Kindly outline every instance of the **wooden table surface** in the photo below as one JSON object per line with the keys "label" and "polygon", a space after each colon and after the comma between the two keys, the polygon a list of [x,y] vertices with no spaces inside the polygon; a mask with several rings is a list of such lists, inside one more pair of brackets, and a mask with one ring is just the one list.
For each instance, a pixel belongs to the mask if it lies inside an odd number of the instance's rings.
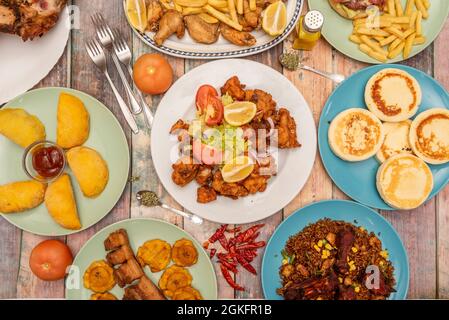
{"label": "wooden table surface", "polygon": [[[157,191],[165,201],[178,208],[182,209],[166,192],[161,185],[153,167],[150,152],[150,133],[146,126],[142,115],[137,119],[141,132],[133,136],[124,121],[111,90],[105,80],[88,58],[84,48],[85,40],[95,35],[89,16],[95,11],[101,11],[110,24],[120,29],[132,47],[135,57],[152,50],[134,35],[126,22],[121,0],[106,1],[72,0],[73,4],[79,6],[81,14],[81,30],[73,30],[64,55],[49,75],[37,87],[56,86],[69,87],[83,91],[97,98],[111,108],[120,121],[128,139],[132,154],[131,176],[139,176],[140,180],[130,183],[115,208],[99,223],[87,230],[74,235],[58,238],[67,243],[75,255],[86,241],[102,228],[114,222],[133,217],[150,217],[166,220],[183,228],[202,243],[219,225],[207,222],[200,228],[162,209],[139,207],[134,196],[138,190],[149,189]],[[449,185],[436,197],[418,209],[405,212],[381,212],[393,225],[399,233],[408,253],[410,265],[410,279],[409,298],[449,298]],[[0,298],[64,298],[64,281],[44,282],[35,277],[30,270],[28,262],[31,249],[45,238],[21,231],[0,217]],[[331,82],[308,72],[291,72],[284,70],[278,62],[278,55],[291,47],[291,37],[284,43],[264,53],[248,58],[266,64],[283,73],[302,93],[312,109],[317,124],[323,106],[334,87]],[[335,186],[325,172],[318,154],[313,171],[306,185],[293,201],[282,210],[264,221],[266,226],[261,237],[267,241],[275,229],[284,218],[309,203],[325,199],[336,199],[345,198],[344,194]],[[449,19],[438,39],[423,52],[404,63],[421,70],[436,78],[445,88],[449,90]],[[311,53],[302,53],[310,66],[344,74],[348,76],[366,65],[347,58],[332,48],[323,39]],[[217,268],[219,298],[263,298],[260,278],[245,272],[238,273],[236,281],[248,289],[244,292],[236,292],[227,285]],[[173,58],[168,58],[177,77],[206,62]],[[148,97],[148,103],[156,109],[161,97]],[[260,255],[255,264],[260,271]]]}

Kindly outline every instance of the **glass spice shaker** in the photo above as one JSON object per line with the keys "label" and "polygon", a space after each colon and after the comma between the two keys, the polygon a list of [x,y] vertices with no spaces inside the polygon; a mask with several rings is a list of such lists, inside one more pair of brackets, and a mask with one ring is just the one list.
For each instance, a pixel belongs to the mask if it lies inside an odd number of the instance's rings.
{"label": "glass spice shaker", "polygon": [[298,22],[296,27],[297,37],[293,44],[293,49],[300,50],[312,50],[313,48],[321,37],[321,30],[323,26],[324,22],[324,17],[321,12],[316,10],[312,10],[305,15],[301,16]]}

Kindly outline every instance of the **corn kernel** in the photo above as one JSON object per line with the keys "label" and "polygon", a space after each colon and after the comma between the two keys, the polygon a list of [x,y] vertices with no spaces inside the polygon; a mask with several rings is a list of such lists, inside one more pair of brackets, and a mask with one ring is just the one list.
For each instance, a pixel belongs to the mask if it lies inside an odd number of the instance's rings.
{"label": "corn kernel", "polygon": [[354,261],[350,260],[352,261],[350,261],[347,263],[351,266],[352,265],[354,265]]}
{"label": "corn kernel", "polygon": [[319,248],[320,246],[320,249],[323,245],[323,241],[321,240],[319,240],[317,244]]}
{"label": "corn kernel", "polygon": [[357,251],[359,250],[355,247],[352,247],[352,249],[351,249],[353,253],[359,252]]}
{"label": "corn kernel", "polygon": [[338,277],[339,282],[342,283],[343,281],[344,280],[340,277]]}
{"label": "corn kernel", "polygon": [[363,231],[366,229],[363,227],[359,227],[360,231],[364,232]]}
{"label": "corn kernel", "polygon": [[356,266],[354,265],[350,265],[349,271],[355,271],[356,270]]}
{"label": "corn kernel", "polygon": [[321,250],[317,245],[314,245],[314,249],[318,252],[322,251]]}
{"label": "corn kernel", "polygon": [[389,256],[388,251],[384,250],[380,252],[380,254],[383,258],[388,259],[388,254]]}
{"label": "corn kernel", "polygon": [[333,250],[333,247],[329,244],[327,243],[325,246],[326,249],[329,250]]}
{"label": "corn kernel", "polygon": [[358,286],[354,288],[354,291],[357,293],[361,292],[360,291],[360,286],[359,288]]}
{"label": "corn kernel", "polygon": [[282,261],[282,265],[284,265],[288,264],[288,260],[287,259],[283,259]]}

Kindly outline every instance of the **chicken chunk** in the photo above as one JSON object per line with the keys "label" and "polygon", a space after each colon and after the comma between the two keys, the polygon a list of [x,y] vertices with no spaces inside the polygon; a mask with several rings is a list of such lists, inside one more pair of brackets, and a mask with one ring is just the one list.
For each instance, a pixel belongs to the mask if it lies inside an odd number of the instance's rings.
{"label": "chicken chunk", "polygon": [[185,156],[177,161],[172,167],[173,169],[172,178],[173,182],[182,187],[194,180],[197,174],[200,165],[193,163],[193,158]]}
{"label": "chicken chunk", "polygon": [[201,185],[201,186],[205,185],[209,183],[212,177],[212,170],[209,166],[203,165],[201,165],[198,170],[198,172],[195,179],[197,183]]}
{"label": "chicken chunk", "polygon": [[137,284],[132,286],[126,287],[123,300],[166,300],[165,296],[164,296],[160,290],[147,276],[143,276]]}
{"label": "chicken chunk", "polygon": [[121,265],[118,268],[114,270],[114,277],[116,281],[120,288],[122,288],[140,278],[144,275],[144,273],[141,267],[134,257]]}
{"label": "chicken chunk", "polygon": [[183,18],[182,14],[175,10],[168,10],[162,17],[159,22],[159,29],[154,38],[155,43],[159,46],[161,46],[165,40],[169,38],[172,35],[176,33],[178,38],[183,38],[185,31],[185,27]]}
{"label": "chicken chunk", "polygon": [[107,262],[113,266],[121,264],[133,258],[134,258],[134,254],[130,246],[128,245],[124,245],[120,247],[120,248],[108,253],[106,257]]}
{"label": "chicken chunk", "polygon": [[191,38],[199,43],[210,44],[214,43],[218,40],[219,32],[219,23],[213,24],[208,23],[197,15],[190,15],[183,18],[186,24],[187,29]]}
{"label": "chicken chunk", "polygon": [[278,114],[276,118],[276,129],[278,129],[278,147],[282,149],[299,147],[301,146],[297,139],[297,131],[296,124],[295,120],[291,117],[290,112],[284,108],[280,108]]}
{"label": "chicken chunk", "polygon": [[217,195],[215,190],[212,188],[208,186],[201,186],[197,191],[197,202],[200,203],[208,203],[216,200],[217,199]]}
{"label": "chicken chunk", "polygon": [[250,101],[255,103],[257,107],[257,113],[253,121],[266,120],[275,114],[276,108],[277,103],[273,100],[272,95],[262,90],[256,89],[254,90],[247,90],[245,93],[245,101]]}
{"label": "chicken chunk", "polygon": [[258,192],[263,192],[266,190],[267,186],[267,182],[269,178],[269,177],[265,176],[261,176],[256,173],[252,173],[250,176],[243,181],[243,186],[247,189],[250,194],[254,194]]}
{"label": "chicken chunk", "polygon": [[146,0],[147,12],[148,25],[147,28],[149,31],[157,31],[159,27],[159,22],[163,15],[163,9],[159,1],[157,0]]}
{"label": "chicken chunk", "polygon": [[232,28],[223,23],[220,26],[221,33],[224,38],[230,42],[236,45],[241,46],[252,46],[256,44],[256,39],[253,35],[248,32],[244,31],[239,31]]}
{"label": "chicken chunk", "polygon": [[247,189],[243,186],[239,184],[235,183],[227,183],[223,180],[222,175],[220,171],[217,171],[214,175],[213,180],[211,185],[214,190],[221,195],[229,197],[233,199],[237,199],[240,197],[244,197],[249,195],[249,193]]}
{"label": "chicken chunk", "polygon": [[228,94],[229,95],[235,100],[241,101],[245,99],[245,90],[244,92],[245,85],[241,85],[239,78],[236,76],[232,77],[226,81],[225,85],[221,88],[221,91],[222,95]]}
{"label": "chicken chunk", "polygon": [[104,246],[106,251],[114,250],[120,248],[120,247],[125,245],[129,245],[129,241],[127,233],[125,229],[120,229],[110,234],[106,240],[104,242]]}

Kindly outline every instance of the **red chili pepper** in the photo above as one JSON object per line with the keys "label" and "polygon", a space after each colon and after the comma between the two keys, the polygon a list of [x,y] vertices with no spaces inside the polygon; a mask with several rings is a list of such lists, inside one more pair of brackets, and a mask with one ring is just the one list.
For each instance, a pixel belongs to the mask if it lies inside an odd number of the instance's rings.
{"label": "red chili pepper", "polygon": [[240,291],[244,291],[244,288],[237,284],[233,279],[231,275],[224,265],[222,263],[220,266],[223,276],[230,286],[234,289]]}
{"label": "red chili pepper", "polygon": [[258,224],[260,225],[256,225],[248,229],[245,233],[243,240],[243,242],[248,242],[251,237],[260,229],[266,224]]}
{"label": "red chili pepper", "polygon": [[210,259],[212,259],[215,255],[217,251],[215,248],[212,248],[210,251]]}
{"label": "red chili pepper", "polygon": [[266,241],[259,241],[261,242],[252,243],[240,246],[239,246],[235,249],[241,250],[256,249],[264,247],[266,243],[264,242]]}
{"label": "red chili pepper", "polygon": [[219,238],[223,236],[228,226],[229,225],[223,225],[215,231],[215,233],[207,240],[211,243],[215,243]]}
{"label": "red chili pepper", "polygon": [[237,267],[234,265],[224,260],[219,260],[220,263],[226,267],[226,269],[234,273],[235,275],[238,272]]}
{"label": "red chili pepper", "polygon": [[257,275],[257,272],[254,267],[250,264],[246,260],[243,256],[237,256],[237,259],[240,264],[247,270],[251,273],[255,275]]}
{"label": "red chili pepper", "polygon": [[239,226],[240,227],[230,228],[232,229],[227,229],[226,232],[231,233],[236,233],[241,231],[241,227]]}
{"label": "red chili pepper", "polygon": [[229,246],[228,241],[224,234],[218,239],[218,240],[223,248],[226,250],[228,250]]}

